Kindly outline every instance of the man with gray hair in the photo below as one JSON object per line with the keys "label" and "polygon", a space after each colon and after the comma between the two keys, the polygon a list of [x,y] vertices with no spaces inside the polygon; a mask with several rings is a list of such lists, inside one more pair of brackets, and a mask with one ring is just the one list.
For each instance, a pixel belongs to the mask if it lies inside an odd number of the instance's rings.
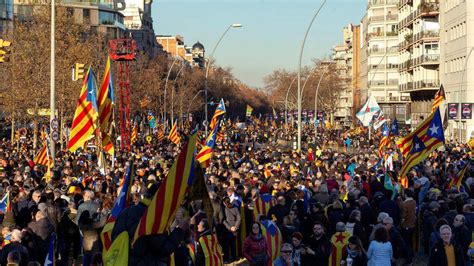
{"label": "man with gray hair", "polygon": [[400,233],[395,227],[393,221],[392,217],[387,217],[383,219],[383,227],[387,230],[391,244],[392,244],[393,256],[395,259],[404,258],[408,261],[405,262],[408,264],[412,264],[411,257],[408,255],[405,243]]}
{"label": "man with gray hair", "polygon": [[94,192],[90,190],[85,190],[83,196],[84,202],[78,206],[76,221],[83,234],[84,265],[90,265],[88,264],[92,259],[93,255],[96,253],[100,253],[102,248],[101,247],[99,233],[98,229],[102,227],[106,221],[106,216],[102,217],[99,204],[94,201]]}
{"label": "man with gray hair", "polygon": [[24,246],[21,244],[22,234],[20,230],[16,229],[14,229],[11,233],[11,242],[3,247],[2,250],[1,254],[0,265],[7,265],[7,260],[8,254],[12,253],[13,252],[18,252],[20,255],[20,260],[19,265],[26,265],[29,261],[29,256],[28,249]]}
{"label": "man with gray hair", "polygon": [[377,223],[373,228],[373,229],[369,238],[369,243],[373,240],[375,236],[375,232],[378,228],[382,228],[384,227],[383,222],[383,220],[389,216],[388,214],[384,212],[380,212],[378,215],[377,219]]}

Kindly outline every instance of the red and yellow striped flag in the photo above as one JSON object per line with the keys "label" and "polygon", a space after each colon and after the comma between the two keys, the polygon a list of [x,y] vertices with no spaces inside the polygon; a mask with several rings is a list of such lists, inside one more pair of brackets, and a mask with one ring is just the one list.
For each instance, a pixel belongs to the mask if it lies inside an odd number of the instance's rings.
{"label": "red and yellow striped flag", "polygon": [[192,185],[194,174],[194,159],[196,140],[196,133],[194,133],[183,147],[178,157],[175,161],[163,183],[160,186],[157,192],[141,218],[133,238],[133,243],[141,236],[153,234],[158,234],[163,233],[168,230],[175,217],[176,212],[183,200],[188,187]]}
{"label": "red and yellow striped flag", "polygon": [[138,129],[137,125],[134,125],[133,130],[132,128],[131,139],[131,143],[134,144],[138,139]]}
{"label": "red and yellow striped flag", "polygon": [[114,146],[110,136],[106,133],[102,133],[102,147],[107,154],[113,155],[114,153]]}
{"label": "red and yellow striped flag", "polygon": [[168,138],[169,140],[177,145],[179,145],[181,140],[179,135],[177,131],[177,123],[175,122],[172,127],[169,133]]}
{"label": "red and yellow striped flag", "polygon": [[468,163],[465,163],[464,167],[458,173],[451,181],[449,185],[449,188],[451,188],[454,186],[458,188],[456,189],[459,189],[462,183],[463,178],[467,169],[469,165],[469,161]]}
{"label": "red and yellow striped flag", "polygon": [[215,234],[211,235],[206,235],[199,238],[199,243],[203,251],[205,259],[205,265],[208,266],[220,266],[224,265],[222,248],[221,247],[218,242],[217,238]]}
{"label": "red and yellow striped flag", "polygon": [[253,219],[255,221],[257,221],[258,216],[262,215],[266,216],[267,215],[270,208],[274,205],[275,205],[275,201],[271,194],[266,193],[261,195],[254,200]]}
{"label": "red and yellow striped flag", "polygon": [[49,155],[48,151],[47,150],[48,148],[46,142],[45,142],[43,146],[40,150],[35,157],[33,161],[36,165],[37,164],[49,167],[52,163],[52,159]]}
{"label": "red and yellow striped flag", "polygon": [[99,122],[100,128],[102,133],[108,132],[109,123],[112,115],[114,100],[114,93],[112,75],[110,58],[108,57],[105,70],[100,89],[98,93],[98,97],[97,101],[99,106],[98,113]]}
{"label": "red and yellow striped flag", "polygon": [[436,107],[437,109],[446,98],[444,88],[442,84],[439,89],[435,95],[435,98],[432,107],[432,112],[436,111]]}
{"label": "red and yellow striped flag", "polygon": [[157,137],[158,142],[164,141],[162,140],[166,137],[164,137],[164,133],[163,130],[158,130]]}
{"label": "red and yellow striped flag", "polygon": [[94,82],[94,76],[91,68],[89,68],[84,81],[75,112],[69,138],[68,149],[73,152],[80,148],[83,148],[86,142],[93,137],[96,127],[96,123],[98,115],[97,110],[98,110],[96,97],[97,91]]}

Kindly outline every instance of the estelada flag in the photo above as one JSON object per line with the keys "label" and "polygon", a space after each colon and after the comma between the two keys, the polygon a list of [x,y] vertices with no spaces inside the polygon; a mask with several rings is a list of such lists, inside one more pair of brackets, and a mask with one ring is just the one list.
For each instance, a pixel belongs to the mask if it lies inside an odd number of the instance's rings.
{"label": "estelada flag", "polygon": [[426,120],[422,122],[420,126],[413,132],[418,132],[411,137],[411,148],[398,175],[404,177],[412,167],[416,165],[429,155],[433,151],[439,147],[444,146],[444,134],[441,119],[439,108],[434,112],[430,115]]}
{"label": "estelada flag", "polygon": [[10,192],[9,192],[4,195],[4,196],[0,201],[0,212],[3,213],[11,212],[12,210],[10,196]]}
{"label": "estelada flag", "polygon": [[347,248],[348,240],[350,236],[351,236],[349,232],[345,231],[343,232],[336,232],[331,238],[331,245],[332,245],[330,258],[329,259],[329,265],[332,266],[337,266],[341,265],[341,261],[343,257],[345,257]]}
{"label": "estelada flag", "polygon": [[[403,156],[406,157],[409,155],[413,147],[413,139],[415,135],[419,138],[424,138],[433,119],[433,116],[437,113],[439,123],[437,126],[440,126],[439,124],[442,124],[440,116],[440,114],[439,107],[436,112],[431,113],[431,115],[425,120],[421,123],[419,125],[415,130],[403,138],[399,138],[396,142],[396,143],[400,150]],[[441,130],[440,132],[443,130],[442,125],[441,126]]]}
{"label": "estelada flag", "polygon": [[225,104],[223,99],[221,99],[218,106],[217,107],[212,118],[209,126],[210,130],[213,130],[215,126],[216,126],[218,122],[218,118],[224,114],[226,113]]}
{"label": "estelada flag", "polygon": [[175,218],[176,212],[182,203],[188,187],[193,184],[194,174],[194,159],[196,140],[196,132],[190,136],[189,141],[183,147],[178,157],[173,164],[168,174],[153,197],[150,204],[146,209],[143,214],[138,225],[133,240],[133,244],[141,236],[155,234],[161,234],[168,230],[171,224]]}
{"label": "estelada flag", "polygon": [[130,195],[130,190],[131,186],[130,185],[132,177],[133,168],[131,164],[127,169],[126,175],[121,183],[120,193],[117,198],[112,209],[111,214],[108,219],[101,233],[101,237],[103,245],[104,251],[105,252],[111,247],[112,243],[112,233],[116,220],[121,212],[127,207],[129,201]]}
{"label": "estelada flag", "polygon": [[282,237],[281,233],[279,229],[274,222],[273,222],[269,220],[265,220],[261,221],[262,236],[266,239],[267,247],[269,251],[270,257],[271,260],[268,262],[268,266],[272,265],[274,260],[276,260],[280,255],[280,250],[282,242]]}
{"label": "estelada flag", "polygon": [[274,205],[275,205],[275,200],[272,196],[271,194],[267,193],[259,195],[254,201],[253,216],[254,221],[256,221],[259,215],[263,215],[265,216],[267,215],[270,208]]}
{"label": "estelada flag", "polygon": [[86,74],[75,112],[69,138],[68,145],[69,151],[74,152],[78,149],[83,148],[85,143],[94,136],[94,132],[97,127],[96,124],[98,114],[97,97],[96,99],[97,91],[94,81],[94,75],[90,66]]}

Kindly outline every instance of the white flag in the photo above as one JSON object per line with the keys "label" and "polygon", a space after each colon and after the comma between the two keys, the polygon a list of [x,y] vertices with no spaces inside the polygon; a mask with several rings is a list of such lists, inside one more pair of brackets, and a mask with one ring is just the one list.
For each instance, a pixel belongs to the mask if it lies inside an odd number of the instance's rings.
{"label": "white flag", "polygon": [[377,111],[380,111],[380,108],[375,99],[374,96],[370,96],[366,103],[362,108],[356,115],[358,119],[362,122],[363,126],[368,127],[372,121],[373,118]]}

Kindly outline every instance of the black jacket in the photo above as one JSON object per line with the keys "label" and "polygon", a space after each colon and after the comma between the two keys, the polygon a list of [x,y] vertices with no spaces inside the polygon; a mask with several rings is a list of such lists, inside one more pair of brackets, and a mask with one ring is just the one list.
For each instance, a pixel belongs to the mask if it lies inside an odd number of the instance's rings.
{"label": "black jacket", "polygon": [[199,234],[198,242],[197,240],[196,243],[196,249],[195,262],[195,266],[202,266],[206,265],[205,260],[205,256],[202,248],[199,242],[199,239],[204,236],[211,235],[211,232],[208,230],[205,231]]}
{"label": "black jacket", "polygon": [[306,255],[302,256],[302,266],[307,265],[328,265],[332,246],[328,238],[324,235],[324,236],[319,239],[319,240],[314,237],[314,236],[310,239],[308,244],[306,246],[313,250],[315,253],[315,255]]}
{"label": "black jacket", "polygon": [[[443,242],[439,241],[431,250],[430,252],[429,261],[428,265],[433,266],[444,266],[448,265],[447,258]],[[462,253],[462,249],[460,245],[452,240],[452,245],[454,246],[454,250],[456,261],[456,266],[464,266],[465,264],[464,258]]]}
{"label": "black jacket", "polygon": [[20,261],[19,266],[24,266],[28,265],[29,259],[29,254],[27,248],[19,243],[20,242],[11,242],[3,247],[1,253],[1,257],[0,264],[3,265],[7,265],[7,258],[9,253],[13,251],[17,251],[19,252],[21,256],[21,260]]}
{"label": "black jacket", "polygon": [[464,225],[457,228],[458,227],[453,227],[452,231],[453,235],[453,239],[460,245],[462,249],[462,254],[467,262],[468,258],[467,252],[472,241],[472,232]]}

